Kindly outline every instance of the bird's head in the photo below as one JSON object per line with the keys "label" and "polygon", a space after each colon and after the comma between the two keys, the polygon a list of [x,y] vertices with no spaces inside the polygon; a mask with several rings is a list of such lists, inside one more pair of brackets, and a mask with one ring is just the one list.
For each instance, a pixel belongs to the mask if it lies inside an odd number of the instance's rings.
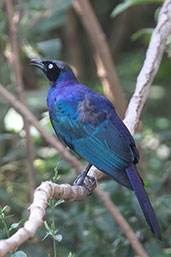
{"label": "bird's head", "polygon": [[56,82],[59,77],[62,73],[68,72],[72,72],[72,69],[65,63],[61,61],[54,60],[50,60],[44,61],[37,59],[32,59],[31,61],[31,65],[40,68],[45,74],[51,83],[52,82]]}

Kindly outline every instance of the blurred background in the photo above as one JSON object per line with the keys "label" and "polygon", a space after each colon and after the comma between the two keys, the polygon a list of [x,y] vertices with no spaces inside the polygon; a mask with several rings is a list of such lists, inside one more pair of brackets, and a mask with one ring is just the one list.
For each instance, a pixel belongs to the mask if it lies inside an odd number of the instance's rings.
{"label": "blurred background", "polygon": [[[71,65],[82,83],[103,94],[102,86],[96,72],[96,67],[93,57],[93,49],[86,32],[73,8],[71,0],[50,0],[25,1],[17,0],[12,2],[12,10],[14,14],[12,21],[16,24],[14,28],[17,38],[22,77],[27,105],[37,118],[45,129],[53,133],[47,112],[46,97],[48,90],[48,82],[42,72],[30,66],[30,58],[63,60]],[[151,88],[147,103],[146,103],[141,116],[142,130],[135,134],[135,140],[140,151],[141,159],[138,169],[144,180],[147,191],[152,202],[161,226],[163,241],[159,242],[152,234],[146,224],[135,197],[133,193],[123,188],[113,181],[109,180],[101,181],[100,185],[104,191],[109,192],[113,201],[129,223],[149,255],[157,257],[171,256],[171,199],[170,195],[171,171],[171,103],[170,99],[171,93],[171,38],[170,36],[159,70]],[[52,179],[56,165],[60,162],[58,183],[72,183],[77,175],[75,170],[69,166],[56,150],[43,139],[35,128],[31,126],[30,132],[31,144],[26,137],[26,130],[22,117],[0,95],[0,219],[0,239],[5,238],[15,232],[16,227],[20,226],[24,218],[28,216],[27,209],[31,200],[32,189],[43,181]],[[112,0],[104,1],[92,0],[91,3],[106,37],[120,82],[121,86],[128,102],[134,90],[137,76],[142,66],[151,34],[157,22],[158,14],[162,1],[126,1]],[[70,204],[62,204],[55,208],[55,221],[58,232],[58,237],[56,241],[58,256],[67,256],[71,252],[70,256],[87,257],[95,256],[102,257],[110,256],[121,257],[131,257],[135,255],[126,237],[99,200],[94,194],[83,201]],[[14,48],[11,48],[11,37],[9,25],[9,13],[6,6],[5,1],[0,1],[0,83],[13,94],[17,95],[16,77],[14,63],[12,59]],[[51,235],[42,241],[47,234],[47,228],[43,227],[37,231],[37,236],[20,247],[28,256],[53,256],[53,241]],[[52,208],[47,208],[46,221],[50,224],[52,216]],[[30,162],[28,155],[28,145],[31,146],[33,166]],[[4,215],[8,216],[4,219]]]}

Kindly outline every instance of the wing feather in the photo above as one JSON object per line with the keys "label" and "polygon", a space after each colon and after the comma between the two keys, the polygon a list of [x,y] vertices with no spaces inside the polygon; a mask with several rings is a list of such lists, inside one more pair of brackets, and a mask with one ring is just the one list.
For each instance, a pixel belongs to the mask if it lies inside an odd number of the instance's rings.
{"label": "wing feather", "polygon": [[114,108],[108,100],[98,95],[97,99],[91,97],[86,97],[76,105],[72,106],[72,103],[64,100],[60,102],[60,111],[57,105],[51,110],[50,115],[51,121],[55,131],[59,138],[71,148],[90,163],[94,165],[99,169],[108,174],[121,184],[131,189],[132,188],[125,170],[134,160],[135,156],[127,138],[118,128],[113,119],[116,114]]}

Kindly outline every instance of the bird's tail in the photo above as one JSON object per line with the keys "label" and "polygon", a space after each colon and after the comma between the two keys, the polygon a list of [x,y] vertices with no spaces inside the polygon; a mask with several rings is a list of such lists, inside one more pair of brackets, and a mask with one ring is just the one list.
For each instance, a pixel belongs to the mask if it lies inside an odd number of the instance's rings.
{"label": "bird's tail", "polygon": [[137,171],[135,166],[133,164],[127,168],[126,171],[127,174],[133,189],[134,189],[134,191],[138,200],[144,214],[146,220],[151,229],[152,232],[161,240],[162,238],[159,225],[155,214],[149,199],[144,188],[143,184]]}

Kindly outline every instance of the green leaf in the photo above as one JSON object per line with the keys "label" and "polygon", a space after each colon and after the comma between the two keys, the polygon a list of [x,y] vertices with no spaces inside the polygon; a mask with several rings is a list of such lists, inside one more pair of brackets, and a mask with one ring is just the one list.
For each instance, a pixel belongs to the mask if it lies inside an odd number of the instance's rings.
{"label": "green leaf", "polygon": [[8,205],[4,206],[1,210],[0,208],[0,213],[4,213],[5,211],[8,207]]}
{"label": "green leaf", "polygon": [[161,3],[164,1],[162,0],[125,0],[124,2],[116,6],[112,12],[111,16],[113,17],[117,17],[116,16],[124,11],[128,8],[134,5],[146,3]]}
{"label": "green leaf", "polygon": [[38,33],[47,33],[52,30],[58,28],[64,24],[65,20],[65,16],[64,14],[60,14],[56,16],[55,15],[53,16],[49,19],[44,19],[37,23],[32,29],[32,33],[36,35]]}
{"label": "green leaf", "polygon": [[0,217],[0,220],[6,220],[13,217],[15,215],[11,215],[5,216],[5,215],[3,212]]}
{"label": "green leaf", "polygon": [[68,9],[69,8],[72,6],[72,0],[64,0],[66,1],[60,0],[56,0],[52,6],[51,11],[51,15],[57,17],[61,15],[64,16],[64,15]]}
{"label": "green leaf", "polygon": [[22,251],[19,251],[15,252],[15,253],[10,256],[12,257],[27,257],[27,255]]}
{"label": "green leaf", "polygon": [[60,162],[58,163],[57,164],[54,170],[55,174],[52,179],[52,180],[55,184],[57,181],[58,179],[59,181],[58,171],[59,173],[60,166]]}
{"label": "green leaf", "polygon": [[61,41],[58,39],[51,39],[49,40],[48,40],[37,43],[37,47],[40,52],[45,56],[46,56],[47,60],[48,58],[52,59],[55,59],[56,55],[57,57],[61,49]]}
{"label": "green leaf", "polygon": [[46,230],[50,232],[51,230],[47,222],[48,221],[44,221],[44,225],[46,229]]}
{"label": "green leaf", "polygon": [[45,233],[47,234],[43,237],[42,241],[43,241],[50,235],[52,234],[48,232]]}
{"label": "green leaf", "polygon": [[134,41],[147,34],[152,34],[153,30],[154,29],[148,28],[143,28],[145,29],[141,29],[139,30],[131,36],[131,40]]}
{"label": "green leaf", "polygon": [[161,9],[161,7],[158,7],[155,12],[154,17],[156,23],[157,25],[159,13]]}
{"label": "green leaf", "polygon": [[10,226],[9,231],[10,231],[17,228],[18,227],[23,224],[27,221],[27,218],[25,218],[21,220],[17,223],[14,223]]}
{"label": "green leaf", "polygon": [[74,257],[74,256],[71,251],[68,255],[68,257]]}
{"label": "green leaf", "polygon": [[55,203],[55,207],[65,202],[65,200],[59,200]]}

